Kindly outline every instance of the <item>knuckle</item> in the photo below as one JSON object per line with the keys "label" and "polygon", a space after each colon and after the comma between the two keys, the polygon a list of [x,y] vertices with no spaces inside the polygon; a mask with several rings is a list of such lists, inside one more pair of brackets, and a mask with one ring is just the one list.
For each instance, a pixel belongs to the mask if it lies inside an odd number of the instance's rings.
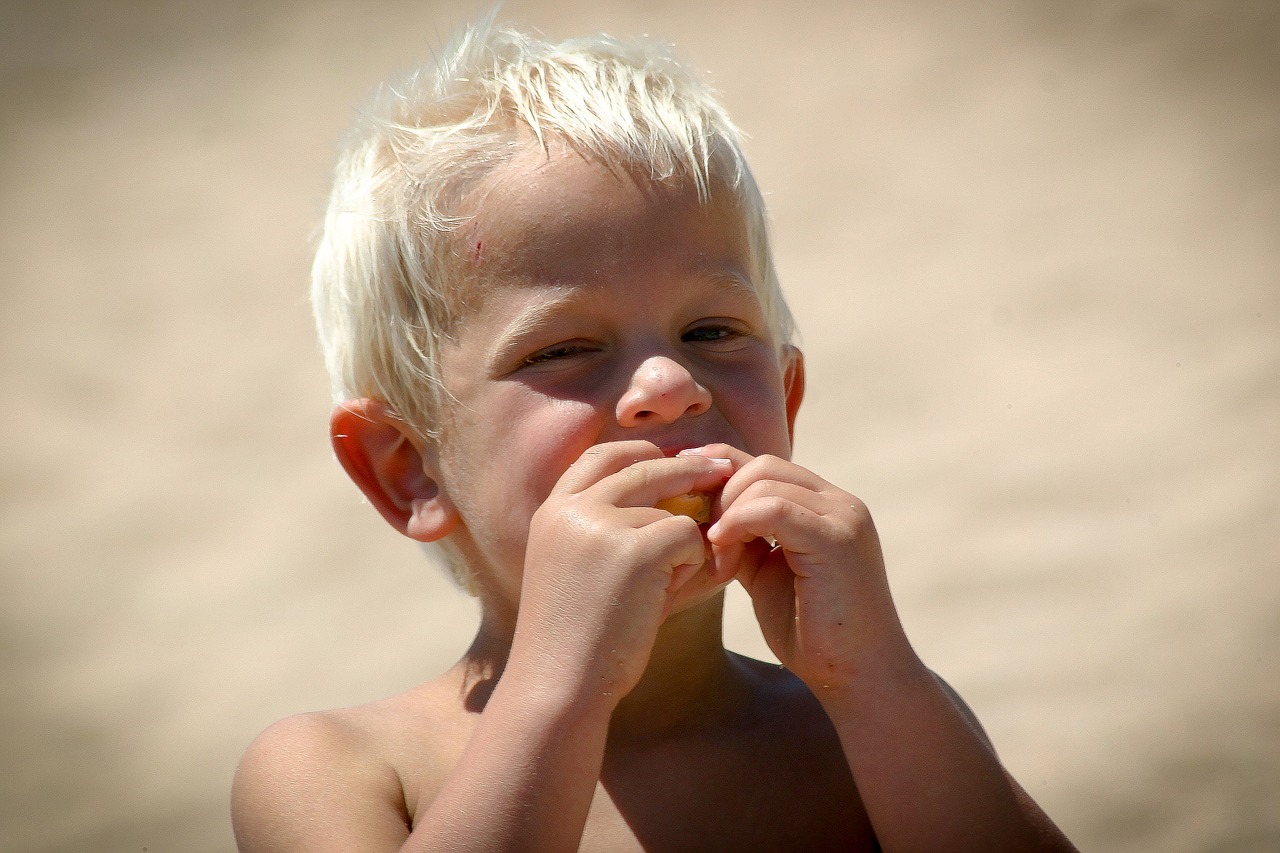
{"label": "knuckle", "polygon": [[864,539],[875,535],[875,525],[866,505],[860,499],[852,498],[849,503],[849,513],[847,517],[847,527],[851,536],[856,539]]}
{"label": "knuckle", "polygon": [[758,504],[767,515],[772,516],[791,515],[794,509],[794,505],[781,495],[774,493],[766,493],[757,499]]}
{"label": "knuckle", "polygon": [[765,470],[771,469],[780,461],[779,457],[769,454],[764,454],[753,458],[747,464],[743,466],[743,470],[748,472],[754,476],[761,476]]}
{"label": "knuckle", "polygon": [[776,481],[767,479],[758,479],[746,486],[742,493],[742,497],[753,500],[765,500],[778,497],[781,491],[779,484]]}
{"label": "knuckle", "polygon": [[648,535],[656,539],[670,542],[678,547],[682,547],[695,536],[700,542],[701,536],[697,523],[693,519],[683,516],[669,515],[656,521],[644,529]]}
{"label": "knuckle", "polygon": [[657,474],[651,465],[640,464],[643,460],[637,459],[635,463],[624,468],[615,475],[618,479],[620,485],[627,490],[644,489],[654,484]]}

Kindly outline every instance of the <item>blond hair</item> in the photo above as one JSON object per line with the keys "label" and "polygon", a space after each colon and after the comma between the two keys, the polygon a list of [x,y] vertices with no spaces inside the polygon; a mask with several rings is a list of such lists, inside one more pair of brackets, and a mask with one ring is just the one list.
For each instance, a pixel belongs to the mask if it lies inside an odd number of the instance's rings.
{"label": "blond hair", "polygon": [[459,32],[433,68],[423,68],[378,89],[342,146],[312,274],[312,302],[335,402],[370,396],[383,402],[424,438],[438,438],[441,407],[446,398],[438,368],[438,351],[462,312],[462,289],[453,270],[451,233],[469,216],[460,203],[466,192],[525,148],[530,135],[544,146],[553,138],[609,163],[648,171],[654,180],[691,180],[704,201],[714,188],[726,187],[735,194],[747,228],[758,293],[779,347],[791,341],[794,327],[774,273],[763,200],[743,156],[740,134],[701,77],[674,57],[669,46],[648,40],[622,41],[603,35],[552,44],[492,23],[492,16]]}

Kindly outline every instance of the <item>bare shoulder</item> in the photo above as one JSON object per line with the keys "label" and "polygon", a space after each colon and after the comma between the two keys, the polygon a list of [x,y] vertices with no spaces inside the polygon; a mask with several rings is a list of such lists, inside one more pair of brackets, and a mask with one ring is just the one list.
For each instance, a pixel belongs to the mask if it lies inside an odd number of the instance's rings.
{"label": "bare shoulder", "polygon": [[370,712],[365,708],[301,714],[287,718],[266,729],[249,746],[238,765],[232,790],[232,818],[238,846],[243,851],[397,850],[409,831],[397,769],[385,758],[385,749],[370,721]]}
{"label": "bare shoulder", "polygon": [[420,805],[430,802],[468,737],[473,715],[466,713],[456,674],[452,671],[404,693],[364,705],[288,717],[264,730],[248,747],[237,768],[232,790],[232,820],[241,853],[265,851],[343,851],[349,853],[398,850],[407,838]]}

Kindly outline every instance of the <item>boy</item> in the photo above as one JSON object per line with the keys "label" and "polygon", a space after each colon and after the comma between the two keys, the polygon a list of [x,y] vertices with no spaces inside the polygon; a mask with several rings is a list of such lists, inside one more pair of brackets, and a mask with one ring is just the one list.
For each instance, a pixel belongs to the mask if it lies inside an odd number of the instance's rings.
{"label": "boy", "polygon": [[[342,156],[314,272],[313,299],[339,402],[330,425],[337,457],[377,510],[402,534],[442,546],[455,576],[480,598],[483,619],[471,648],[453,669],[408,693],[361,707],[289,718],[262,733],[243,758],[233,792],[233,819],[241,851],[597,850],[1064,850],[1071,846],[1003,769],[970,711],[913,653],[895,613],[872,520],[858,499],[787,460],[805,375],[770,259],[763,204],[728,118],[696,78],[657,47],[595,39],[554,46],[482,24],[462,34],[436,73],[386,91]],[[780,668],[726,652],[720,636],[723,587],[733,579],[745,586]],[[685,494],[710,505],[707,522],[663,508]]]}

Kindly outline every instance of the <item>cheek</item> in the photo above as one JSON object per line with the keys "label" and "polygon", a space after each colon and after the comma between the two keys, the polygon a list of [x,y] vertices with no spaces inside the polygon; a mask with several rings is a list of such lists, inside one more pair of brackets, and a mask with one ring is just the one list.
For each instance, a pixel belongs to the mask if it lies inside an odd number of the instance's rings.
{"label": "cheek", "polygon": [[746,445],[745,450],[753,455],[769,454],[789,459],[791,449],[784,393],[780,380],[771,375],[756,375],[754,380],[738,383],[725,390],[729,392],[721,404],[722,410],[741,435]]}
{"label": "cheek", "polygon": [[547,408],[517,427],[519,446],[528,449],[520,451],[527,470],[528,483],[538,506],[546,498],[564,473],[588,449],[599,441],[601,433],[601,417],[593,407],[577,401],[556,400],[550,401]]}
{"label": "cheek", "polygon": [[512,388],[499,405],[489,408],[494,414],[485,420],[474,416],[459,426],[476,439],[468,448],[473,464],[469,466],[477,486],[483,483],[487,491],[512,511],[523,507],[530,513],[543,502],[566,469],[599,439],[601,418],[592,406],[578,401],[553,399],[524,389]]}

